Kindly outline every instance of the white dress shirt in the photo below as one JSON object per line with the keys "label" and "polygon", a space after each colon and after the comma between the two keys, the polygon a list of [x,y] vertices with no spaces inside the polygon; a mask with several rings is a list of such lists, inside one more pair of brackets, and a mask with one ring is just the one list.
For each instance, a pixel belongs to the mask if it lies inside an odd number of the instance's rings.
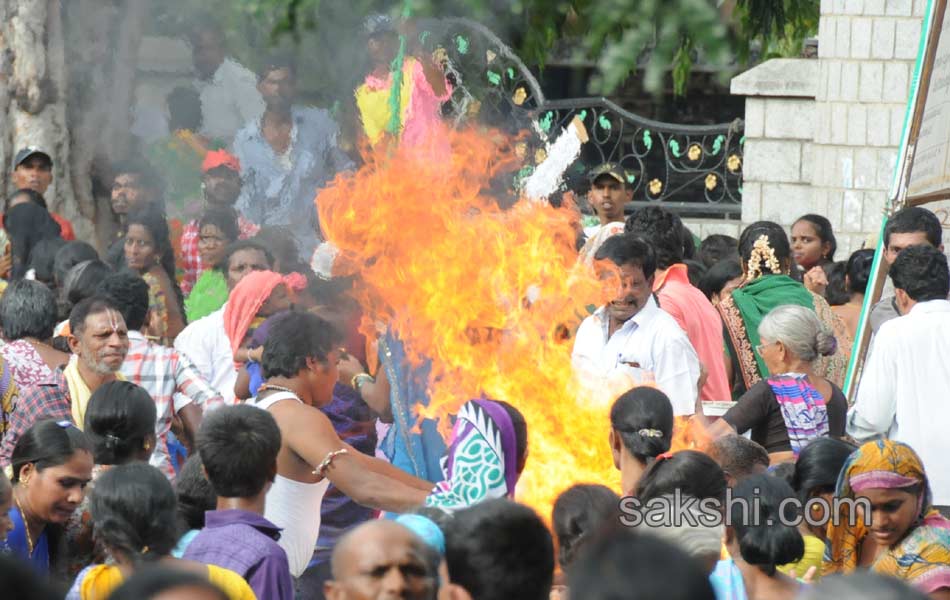
{"label": "white dress shirt", "polygon": [[950,421],[950,302],[943,299],[917,303],[907,315],[890,320],[881,325],[864,368],[855,403],[849,411],[847,430],[852,437],[861,441],[884,435],[889,438],[910,445],[921,457],[930,482],[934,505],[950,505],[950,472],[944,463],[950,455],[950,434],[946,431]]}
{"label": "white dress shirt", "polygon": [[615,369],[623,369],[628,364],[638,365],[639,370],[651,373],[656,385],[670,398],[676,416],[694,414],[700,366],[698,357],[687,336],[673,318],[661,310],[651,295],[644,308],[609,336],[609,320],[605,306],[583,321],[576,335],[572,356],[575,368],[585,373],[608,377]]}
{"label": "white dress shirt", "polygon": [[224,405],[232,405],[236,403],[235,386],[237,378],[230,342],[224,327],[224,313],[227,303],[221,309],[191,323],[177,336],[174,345],[176,350],[190,359],[204,379],[220,394],[224,401]]}
{"label": "white dress shirt", "polygon": [[202,127],[200,133],[212,139],[217,139],[229,144],[237,132],[248,123],[260,119],[264,112],[265,105],[257,87],[257,78],[251,71],[230,58],[226,57],[210,80],[196,79],[195,86],[200,96],[202,115]]}

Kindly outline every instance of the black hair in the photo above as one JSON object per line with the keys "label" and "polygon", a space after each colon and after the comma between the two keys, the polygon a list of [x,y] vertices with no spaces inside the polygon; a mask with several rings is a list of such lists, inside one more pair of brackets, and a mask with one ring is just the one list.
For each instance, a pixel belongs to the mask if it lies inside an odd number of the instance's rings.
{"label": "black hair", "polygon": [[64,286],[67,272],[76,265],[86,261],[95,260],[99,259],[98,253],[92,245],[85,241],[74,241],[66,242],[57,252],[54,258],[53,268],[55,286],[61,288]]}
{"label": "black hair", "polygon": [[846,288],[846,279],[847,263],[843,261],[832,263],[827,263],[820,265],[825,273],[828,283],[825,290],[824,296],[830,306],[839,306],[849,303],[851,294]]}
{"label": "black hair", "polygon": [[51,339],[57,322],[57,308],[54,294],[48,287],[39,282],[24,279],[12,282],[0,298],[0,329],[8,342],[30,337],[43,341]]}
{"label": "black hair", "polygon": [[[674,415],[671,403],[667,395],[659,389],[643,386],[634,388],[619,396],[614,402],[610,411],[611,427],[621,439],[623,445],[632,456],[642,463],[648,463],[657,456],[669,450],[672,442]],[[661,432],[658,437],[655,432]]]}
{"label": "black hair", "polygon": [[204,576],[179,568],[174,568],[158,565],[151,565],[147,567],[135,570],[130,577],[126,580],[109,595],[109,600],[151,600],[170,591],[185,588],[196,588],[211,594],[219,600],[229,600],[228,595]]}
{"label": "black hair", "polygon": [[5,197],[4,206],[3,210],[5,214],[10,209],[10,205],[14,199],[20,196],[26,196],[30,202],[48,210],[48,205],[43,195],[37,191],[30,188],[20,188],[10,195]]}
{"label": "black hair", "polygon": [[269,251],[272,266],[279,263],[281,273],[286,274],[286,266],[295,265],[299,260],[299,251],[295,236],[288,228],[279,226],[263,226],[252,239]]}
{"label": "black hair", "polygon": [[177,86],[165,97],[170,117],[168,126],[170,131],[185,130],[196,132],[201,128],[203,122],[200,95],[192,86]]}
{"label": "black hair", "polygon": [[203,467],[201,459],[198,453],[193,453],[184,463],[175,480],[175,489],[177,500],[177,514],[180,533],[203,528],[205,523],[205,512],[216,509],[217,495],[212,485],[203,472]]}
{"label": "black hair", "polygon": [[61,248],[65,247],[66,243],[61,237],[49,237],[39,241],[33,248],[30,257],[28,265],[28,270],[32,269],[36,280],[48,285],[54,285],[55,279],[55,258]]}
{"label": "black hair", "polygon": [[[4,215],[4,227],[9,235],[11,260],[12,262],[10,278],[15,279],[23,278],[34,262],[41,263],[52,262],[51,258],[40,261],[34,254],[42,241],[58,239],[62,242],[60,225],[54,220],[46,209],[34,203],[26,203],[17,205],[9,209]],[[46,255],[54,254],[55,250],[47,248]],[[51,280],[51,273],[46,277]]]}
{"label": "black hair", "polygon": [[176,499],[171,483],[157,468],[144,463],[132,463],[116,466],[102,473],[96,480],[95,493],[91,494],[89,507],[97,540],[103,544],[114,554],[119,553],[131,562],[154,562],[168,555],[177,543],[176,530],[168,525],[175,521]]}
{"label": "black hair", "polygon": [[237,241],[240,235],[237,214],[235,210],[231,207],[212,206],[206,209],[198,222],[198,232],[207,225],[211,225],[217,227],[225,237],[228,243],[233,243]]}
{"label": "black hair", "polygon": [[[739,254],[744,264],[748,265],[755,244],[762,235],[767,238],[769,247],[774,251],[775,257],[779,262],[779,269],[785,268],[790,265],[791,251],[789,240],[785,230],[776,223],[768,221],[760,221],[747,226],[741,234],[739,240]],[[759,266],[761,274],[768,274],[773,273],[767,261],[763,258],[760,262]]]}
{"label": "black hair", "polygon": [[445,528],[446,546],[445,557],[451,582],[460,585],[476,600],[548,600],[554,573],[554,550],[550,532],[532,508],[503,499],[484,501],[458,512]]}
{"label": "black hair", "polygon": [[674,494],[677,489],[681,494],[693,496],[701,500],[710,498],[722,501],[725,496],[727,484],[723,470],[712,458],[701,452],[693,450],[683,450],[675,453],[668,458],[659,458],[651,464],[643,474],[637,484],[635,496],[644,503],[667,494]]}
{"label": "black hair", "polygon": [[[668,269],[672,264],[682,263],[684,259],[684,229],[681,219],[672,213],[654,205],[638,210],[626,219],[624,231],[640,236],[655,249],[657,269]],[[690,244],[692,239],[690,234]]]}
{"label": "black hair", "polygon": [[742,270],[737,258],[730,259],[718,261],[710,267],[700,280],[698,287],[706,296],[708,299],[712,300],[713,296],[722,292],[728,282],[742,276]]}
{"label": "black hair", "polygon": [[834,255],[837,249],[837,243],[831,223],[826,217],[815,214],[806,214],[797,219],[793,225],[803,221],[807,222],[812,225],[818,237],[822,244],[826,243],[830,243],[830,251],[822,258],[830,261],[834,261]]}
{"label": "black hair", "polygon": [[83,300],[76,305],[72,310],[69,317],[69,323],[70,331],[73,336],[79,336],[85,328],[85,322],[90,315],[98,314],[110,310],[118,310],[110,299],[102,296],[93,296]]}
{"label": "black hair", "polygon": [[626,233],[609,237],[600,247],[595,254],[595,260],[609,260],[619,267],[624,265],[631,264],[641,267],[645,278],[650,279],[655,273],[657,263],[653,249],[647,242],[633,234]]}
{"label": "black hair", "polygon": [[689,282],[692,286],[697,288],[702,278],[708,269],[700,262],[693,259],[684,259],[683,264],[685,264],[687,268],[687,275]]}
{"label": "black hair", "polygon": [[122,315],[128,329],[134,331],[140,331],[145,324],[147,318],[149,306],[149,286],[139,275],[127,271],[113,274],[102,280],[97,289],[98,294],[109,299]]}
{"label": "black hair", "polygon": [[786,482],[768,475],[756,475],[739,482],[733,490],[733,502],[730,506],[731,526],[735,533],[742,558],[745,562],[757,566],[769,576],[774,576],[777,566],[799,561],[804,553],[804,541],[797,529],[789,524],[796,520],[795,505],[784,501],[794,497],[794,491]]}
{"label": "black hair", "polygon": [[82,301],[95,295],[99,284],[103,279],[113,272],[112,268],[103,261],[96,259],[80,263],[71,268],[66,274],[61,291],[60,305],[61,317],[67,318],[74,307]]}
{"label": "black hair", "polygon": [[846,265],[846,272],[848,280],[847,291],[852,294],[865,294],[870,280],[871,269],[873,264],[875,253],[874,249],[862,249],[854,252],[849,258]]}
{"label": "black hair", "polygon": [[21,600],[62,600],[64,596],[61,591],[57,591],[45,578],[40,576],[38,572],[32,565],[16,555],[4,552],[0,554],[0,588],[4,593],[5,597]]}
{"label": "black hair", "polygon": [[218,496],[229,498],[251,498],[260,493],[276,472],[277,457],[281,447],[281,434],[276,422],[269,412],[246,405],[219,408],[203,419],[197,438],[197,448],[209,480]]}
{"label": "black hair", "polygon": [[269,267],[273,268],[275,263],[274,257],[270,252],[265,245],[254,240],[238,240],[227,247],[221,261],[215,268],[220,271],[227,273],[230,260],[237,252],[249,250],[254,250],[263,253],[267,262]]}
{"label": "black hair", "polygon": [[277,53],[266,57],[261,61],[259,69],[257,71],[257,78],[258,82],[262,81],[273,71],[287,69],[290,73],[292,79],[296,79],[296,62],[292,57],[286,54]]}
{"label": "black hair", "polygon": [[711,268],[720,261],[728,259],[736,259],[738,262],[738,240],[734,237],[722,234],[711,234],[700,243],[699,258],[707,268]]}
{"label": "black hair", "polygon": [[769,467],[767,473],[773,477],[778,478],[794,488],[793,482],[795,471],[795,463],[783,462],[776,465]]}
{"label": "black hair", "polygon": [[768,453],[761,445],[743,436],[733,434],[721,437],[712,441],[706,449],[706,451],[726,473],[730,474],[738,481],[752,475],[757,465],[768,468],[770,461]]}
{"label": "black hair", "polygon": [[925,234],[929,243],[936,248],[942,244],[942,226],[936,215],[929,210],[919,207],[907,207],[896,212],[887,219],[884,230],[884,245],[885,249],[889,246],[891,234],[900,233],[912,233],[921,232]]}
{"label": "black hair", "polygon": [[145,188],[155,190],[160,197],[164,190],[164,185],[162,180],[157,171],[147,162],[143,159],[139,158],[132,158],[132,159],[121,161],[112,165],[113,180],[121,175],[135,175],[139,185]]}
{"label": "black hair", "polygon": [[516,407],[505,401],[495,400],[494,402],[504,408],[512,422],[516,440],[517,463],[519,466],[519,475],[523,468],[527,457],[528,436],[527,425],[526,421],[523,415]]}
{"label": "black hair", "polygon": [[[696,243],[696,239],[690,229],[686,225],[681,223],[681,231],[683,254],[683,260],[695,260],[697,252]],[[679,219],[678,215],[676,218]]]}
{"label": "black hair", "polygon": [[157,415],[156,403],[145,389],[128,381],[111,381],[100,386],[90,397],[84,419],[84,430],[93,443],[95,462],[101,465],[115,465],[128,463],[136,458],[143,450],[145,442],[154,434]]}
{"label": "black hair", "polygon": [[11,455],[10,462],[13,470],[12,483],[20,482],[20,471],[26,465],[32,463],[38,472],[50,467],[60,466],[68,462],[77,451],[85,451],[92,454],[93,448],[91,441],[82,431],[67,421],[52,419],[45,419],[37,422],[27,429],[17,441]]}
{"label": "black hair", "polygon": [[903,291],[914,301],[921,302],[940,299],[945,300],[950,292],[950,276],[946,255],[935,247],[929,246],[912,246],[902,251],[897,257],[891,267],[889,273],[895,288]]}
{"label": "black hair", "polygon": [[611,528],[590,542],[568,571],[568,585],[573,598],[575,589],[584,600],[653,600],[660,598],[667,600],[715,600],[715,595],[707,574],[697,559],[670,543],[651,535],[638,535],[627,529]]}
{"label": "black hair", "polygon": [[619,518],[620,497],[608,487],[597,484],[575,484],[560,494],[554,504],[552,514],[552,525],[557,541],[559,566],[563,570],[574,561],[582,545],[605,526]]}
{"label": "black hair", "polygon": [[271,331],[264,345],[262,360],[262,366],[265,378],[280,376],[294,379],[306,365],[307,357],[325,363],[330,352],[339,345],[342,337],[336,328],[322,318],[310,313],[291,312],[273,324]]}
{"label": "black hair", "polygon": [[857,448],[853,445],[837,439],[829,438],[818,438],[809,443],[804,447],[796,460],[794,474],[791,484],[803,506],[812,495],[823,493],[834,492],[840,472],[848,458]]}

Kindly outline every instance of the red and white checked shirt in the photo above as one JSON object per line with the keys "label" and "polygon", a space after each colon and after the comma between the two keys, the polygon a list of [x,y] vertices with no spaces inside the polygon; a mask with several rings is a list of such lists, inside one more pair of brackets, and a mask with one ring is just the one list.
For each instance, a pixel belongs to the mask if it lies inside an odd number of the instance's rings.
{"label": "red and white checked shirt", "polygon": [[[193,220],[184,227],[180,244],[184,274],[180,286],[183,293],[187,296],[191,291],[201,273],[206,268],[202,264],[198,248],[199,236],[198,220]],[[256,235],[260,227],[238,213],[239,239],[246,239]]]}
{"label": "red and white checked shirt", "polygon": [[170,478],[175,477],[167,445],[167,436],[174,416],[187,405],[195,403],[204,410],[223,403],[223,397],[209,385],[189,359],[174,349],[149,342],[139,331],[129,331],[129,351],[120,370],[127,380],[145,389],[155,401],[157,412],[156,430],[157,446],[150,462]]}

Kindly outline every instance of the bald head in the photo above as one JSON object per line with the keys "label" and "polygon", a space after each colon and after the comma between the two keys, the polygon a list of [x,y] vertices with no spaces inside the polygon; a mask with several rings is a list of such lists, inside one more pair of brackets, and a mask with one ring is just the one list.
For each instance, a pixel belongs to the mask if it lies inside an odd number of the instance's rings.
{"label": "bald head", "polygon": [[325,594],[328,600],[372,600],[394,598],[404,598],[410,600],[430,600],[435,598],[437,558],[432,550],[417,536],[406,527],[393,521],[377,520],[362,524],[343,536],[336,545],[331,558],[332,580],[325,583]]}

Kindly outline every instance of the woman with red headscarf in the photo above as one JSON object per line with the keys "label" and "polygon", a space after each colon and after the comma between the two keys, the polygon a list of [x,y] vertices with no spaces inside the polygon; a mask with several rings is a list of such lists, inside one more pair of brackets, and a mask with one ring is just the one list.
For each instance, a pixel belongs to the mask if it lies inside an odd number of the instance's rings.
{"label": "woman with red headscarf", "polygon": [[235,362],[235,367],[239,368],[247,360],[246,345],[257,328],[267,317],[290,308],[294,293],[302,289],[306,284],[304,277],[296,273],[284,276],[271,271],[255,271],[245,276],[231,291],[224,313],[224,327],[229,339]]}

